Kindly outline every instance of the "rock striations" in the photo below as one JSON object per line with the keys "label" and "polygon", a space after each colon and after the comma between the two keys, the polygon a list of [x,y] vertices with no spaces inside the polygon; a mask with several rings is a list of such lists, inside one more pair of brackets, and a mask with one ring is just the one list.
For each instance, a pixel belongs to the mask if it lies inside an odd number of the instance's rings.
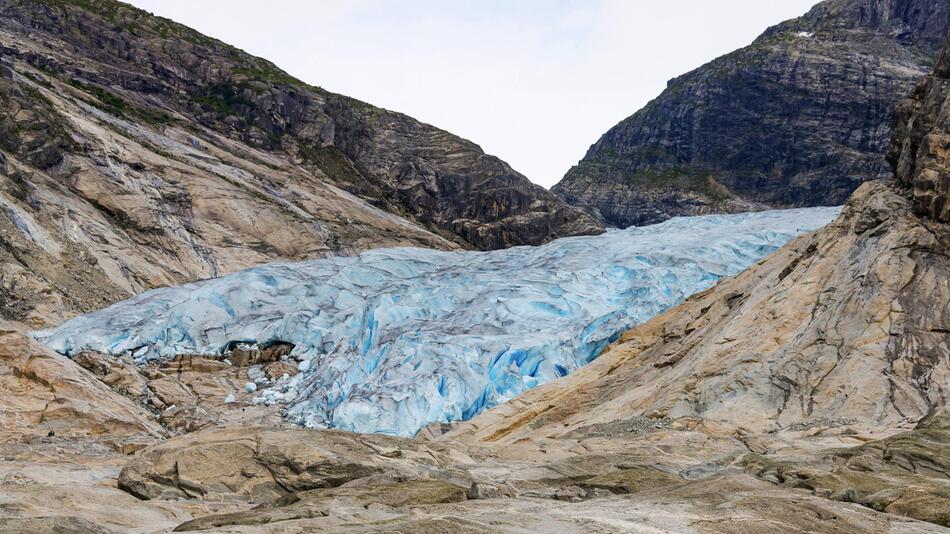
{"label": "rock striations", "polygon": [[302,259],[384,246],[491,249],[545,242],[555,237],[602,232],[589,216],[559,200],[471,142],[402,115],[304,84],[270,64],[173,22],[111,0],[1,0],[0,5],[0,295],[0,313],[8,320],[53,324],[78,311],[90,311],[145,289],[212,277],[276,259]]}
{"label": "rock striations", "polygon": [[894,106],[933,65],[950,24],[950,4],[942,0],[825,0],[802,17],[772,27],[751,44],[670,81],[666,90],[648,105],[604,134],[553,190],[570,203],[584,208],[616,227],[648,224],[675,216],[752,210],[764,207],[792,207],[842,204],[863,180],[886,178],[890,172],[882,155],[887,148]]}

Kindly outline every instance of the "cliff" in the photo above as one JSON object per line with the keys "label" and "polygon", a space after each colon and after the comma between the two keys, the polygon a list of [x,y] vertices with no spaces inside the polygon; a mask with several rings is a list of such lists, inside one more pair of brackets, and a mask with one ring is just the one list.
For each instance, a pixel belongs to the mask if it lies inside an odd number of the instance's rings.
{"label": "cliff", "polygon": [[670,81],[666,90],[652,102],[605,133],[589,150],[583,159],[552,190],[566,200],[617,227],[648,224],[675,216],[753,210],[768,207],[794,207],[842,204],[862,181],[887,178],[891,172],[882,155],[887,151],[895,106],[933,66],[950,23],[950,5],[940,0],[825,0],[802,17],[771,27],[751,44]]}

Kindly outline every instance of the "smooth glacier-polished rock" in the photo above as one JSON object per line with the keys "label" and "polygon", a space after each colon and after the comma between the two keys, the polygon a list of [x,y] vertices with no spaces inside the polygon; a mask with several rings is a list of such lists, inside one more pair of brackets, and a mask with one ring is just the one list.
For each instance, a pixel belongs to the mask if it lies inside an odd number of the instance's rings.
{"label": "smooth glacier-polished rock", "polygon": [[139,363],[180,354],[217,354],[239,342],[262,345],[280,341],[294,345],[292,357],[300,361],[298,375],[276,380],[261,379],[260,402],[287,402],[289,418],[306,426],[411,435],[429,422],[467,419],[532,387],[567,374],[592,360],[625,330],[656,315],[723,277],[739,272],[799,234],[823,226],[837,215],[839,208],[816,208],[734,215],[675,219],[655,226],[608,232],[600,236],[562,239],[540,247],[522,247],[492,252],[447,252],[409,248],[373,250],[359,255],[288,264],[274,264],[203,282],[151,291],[100,311],[71,320],[60,327],[34,334],[59,352],[71,356],[86,348],[110,354],[131,353]]}

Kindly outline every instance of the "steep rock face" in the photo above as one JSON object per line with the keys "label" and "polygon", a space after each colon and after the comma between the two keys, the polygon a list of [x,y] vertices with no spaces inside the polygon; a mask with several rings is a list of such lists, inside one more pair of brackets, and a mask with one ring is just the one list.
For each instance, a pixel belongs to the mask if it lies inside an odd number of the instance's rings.
{"label": "steep rock face", "polygon": [[782,207],[842,204],[863,180],[886,178],[890,172],[882,156],[888,144],[894,106],[933,65],[950,23],[950,4],[940,0],[825,0],[802,17],[772,27],[750,45],[670,81],[666,90],[654,101],[604,134],[577,165],[552,190],[569,202],[602,217],[607,223],[620,227],[645,224],[680,215],[743,211],[767,206]]}
{"label": "steep rock face", "polygon": [[567,205],[470,142],[401,115],[303,84],[266,62],[176,24],[117,2],[2,0],[0,4],[0,288],[3,318],[40,324],[56,323],[78,311],[89,311],[146,289],[215,276],[276,259],[301,259],[383,246],[486,249],[540,243],[559,236],[602,232],[589,216]]}
{"label": "steep rock face", "polygon": [[894,140],[889,156],[899,183],[913,190],[913,201],[915,213],[945,223],[950,222],[950,48],[946,48],[943,53],[933,74],[923,79],[918,85],[911,96],[900,105],[894,132]]}

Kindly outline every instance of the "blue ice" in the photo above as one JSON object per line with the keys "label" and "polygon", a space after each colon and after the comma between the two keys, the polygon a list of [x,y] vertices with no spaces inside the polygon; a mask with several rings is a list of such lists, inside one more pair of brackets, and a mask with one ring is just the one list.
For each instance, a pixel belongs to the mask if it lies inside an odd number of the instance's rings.
{"label": "blue ice", "polygon": [[130,354],[140,363],[181,354],[219,354],[236,341],[262,344],[278,340],[296,345],[291,356],[303,371],[282,380],[261,379],[258,402],[285,404],[287,418],[302,425],[411,436],[428,423],[466,419],[542,383],[564,376],[596,358],[622,331],[651,318],[724,277],[738,273],[798,235],[825,225],[838,215],[839,208],[812,208],[742,214],[679,218],[652,226],[609,231],[601,236],[564,238],[539,247],[518,247],[494,252],[447,252],[412,248],[374,249],[355,256],[268,265],[201,282],[150,291],[100,311],[77,317],[57,328],[33,333],[36,338],[69,357],[87,348],[114,355]]}

